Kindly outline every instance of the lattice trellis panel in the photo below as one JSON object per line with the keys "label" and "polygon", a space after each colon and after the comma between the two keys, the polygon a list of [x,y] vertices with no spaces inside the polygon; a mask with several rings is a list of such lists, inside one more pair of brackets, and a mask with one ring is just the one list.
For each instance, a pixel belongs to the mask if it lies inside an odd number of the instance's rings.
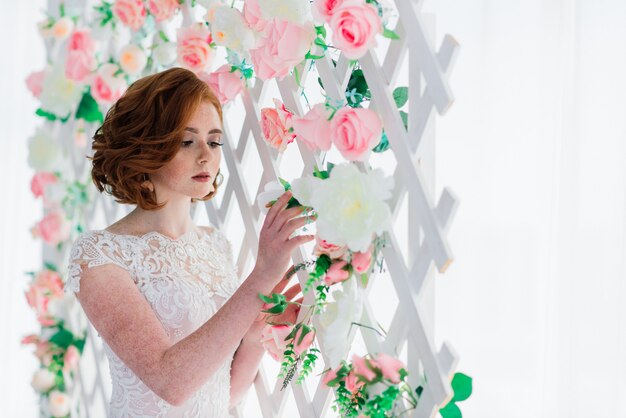
{"label": "lattice trellis panel", "polygon": [[[433,265],[443,274],[452,260],[452,253],[445,238],[458,202],[447,188],[436,200],[434,196],[434,133],[432,122],[435,112],[443,114],[453,102],[448,77],[459,45],[448,35],[439,47],[435,48],[429,19],[421,13],[422,0],[395,0],[397,15],[391,19],[400,40],[381,40],[377,49],[368,53],[359,61],[371,92],[370,108],[376,110],[382,118],[390,146],[386,153],[373,156],[367,164],[359,163],[361,169],[380,167],[393,176],[395,183],[391,205],[394,227],[386,236],[388,244],[384,250],[384,265],[381,271],[373,276],[367,289],[362,324],[376,327],[381,320],[388,332],[383,336],[364,328],[355,328],[350,337],[361,354],[382,351],[399,356],[407,363],[412,387],[422,385],[424,389],[417,408],[409,414],[415,417],[432,417],[451,396],[450,381],[458,358],[448,343],[438,348],[434,344],[433,313]],[[290,179],[312,173],[314,167],[337,156],[315,154],[296,141],[282,155],[265,145],[260,124],[260,108],[270,105],[271,97],[280,98],[290,110],[299,115],[306,113],[311,98],[301,94],[316,87],[318,75],[330,100],[343,102],[352,64],[341,54],[334,63],[329,56],[314,62],[305,62],[298,67],[299,85],[295,76],[263,83],[259,80],[225,111],[225,142],[222,167],[226,180],[215,200],[194,206],[194,217],[199,224],[207,222],[225,231],[233,243],[240,274],[247,274],[253,264],[263,217],[256,203],[256,197],[266,183],[279,177]],[[276,380],[277,366],[268,359],[263,364],[245,403],[235,414],[240,417],[259,415],[266,417],[294,416],[313,417],[331,416],[332,391],[322,386],[317,376],[301,386],[293,384],[281,392],[281,381]],[[110,378],[101,341],[91,328],[74,393],[78,401],[73,407],[78,416],[91,417],[104,416],[110,394]],[[131,208],[118,206],[109,197],[95,194],[84,221],[88,229],[102,228],[123,216]],[[399,80],[409,85],[408,130],[404,126],[391,92],[400,84]],[[67,145],[76,178],[85,179],[88,167],[84,152]],[[184,3],[182,17],[184,26],[194,20],[189,2]],[[57,136],[71,136],[74,126],[68,124],[55,127]],[[74,306],[73,317],[77,323],[85,325],[86,321],[78,306]],[[72,7],[80,7],[89,14],[92,1],[76,1]],[[294,263],[306,260],[308,251],[304,250],[294,257]],[[110,50],[114,50],[124,40],[112,39]],[[58,9],[60,2],[51,0],[50,13]],[[301,271],[298,279],[304,284],[307,272]],[[95,131],[96,125],[84,127],[88,133]],[[311,302],[313,294],[306,294],[304,303]],[[383,305],[385,301],[397,301],[393,306]],[[60,53],[49,48],[49,57]],[[318,364],[318,372],[327,368],[322,364]]]}

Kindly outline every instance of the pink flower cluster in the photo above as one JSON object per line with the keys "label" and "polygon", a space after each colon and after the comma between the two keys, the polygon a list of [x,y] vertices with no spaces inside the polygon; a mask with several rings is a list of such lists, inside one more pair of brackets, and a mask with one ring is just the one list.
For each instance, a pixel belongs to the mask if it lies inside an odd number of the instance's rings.
{"label": "pink flower cluster", "polygon": [[57,209],[50,212],[30,230],[35,238],[40,238],[49,245],[54,246],[69,238],[70,234],[70,225],[62,209]]}
{"label": "pink flower cluster", "polygon": [[293,342],[293,350],[298,356],[306,352],[313,342],[315,337],[315,330],[307,325],[301,324],[293,325],[281,324],[275,325],[267,324],[264,328],[261,335],[261,344],[274,360],[282,362],[283,354],[290,342]]}
{"label": "pink flower cluster", "polygon": [[54,298],[59,298],[63,296],[63,284],[60,277],[56,272],[47,269],[39,272],[30,287],[25,294],[29,306],[35,310],[39,323],[43,326],[52,326],[57,322],[48,313],[48,305],[50,300]]}
{"label": "pink flower cluster", "polygon": [[347,390],[354,394],[366,385],[386,380],[394,384],[399,383],[402,378],[401,371],[406,368],[403,362],[385,353],[379,353],[375,356],[369,357],[361,357],[357,355],[353,355],[351,364],[342,363],[336,369],[332,369],[325,373],[322,383],[328,387],[334,387],[341,381],[343,381]]}
{"label": "pink flower cluster", "polygon": [[350,277],[351,271],[361,274],[365,273],[370,267],[372,260],[372,252],[371,248],[364,252],[349,252],[347,246],[338,246],[316,236],[316,246],[313,253],[318,256],[322,254],[326,254],[331,258],[332,262],[326,273],[324,280],[325,284],[329,286],[333,284],[342,282],[346,280]]}
{"label": "pink flower cluster", "polygon": [[216,94],[222,105],[224,105],[233,99],[242,92],[245,87],[244,78],[240,70],[232,71],[232,67],[227,64],[220,66],[216,71],[209,74],[201,71],[198,75],[199,78],[207,83],[214,93]]}
{"label": "pink flower cluster", "polygon": [[115,0],[113,7],[113,13],[123,24],[135,31],[142,27],[144,25],[146,17],[146,9],[142,0]]}
{"label": "pink flower cluster", "polygon": [[76,29],[71,35],[68,41],[67,49],[67,54],[65,64],[65,76],[69,79],[78,82],[82,82],[96,69],[97,63],[95,57],[96,47],[96,43],[91,37],[89,29]]}
{"label": "pink flower cluster", "polygon": [[316,18],[329,24],[332,32],[332,39],[334,46],[341,50],[349,59],[357,59],[362,57],[369,48],[376,45],[376,35],[382,32],[382,22],[375,7],[362,0],[314,0],[313,7],[313,12]]}
{"label": "pink flower cluster", "polygon": [[289,143],[293,142],[296,136],[293,132],[292,121],[293,115],[280,100],[274,99],[275,108],[265,108],[261,109],[261,124],[263,135],[268,144],[280,151],[284,151]]}
{"label": "pink flower cluster", "polygon": [[211,63],[213,58],[213,51],[210,45],[212,41],[211,31],[203,24],[198,22],[191,25],[177,30],[177,46],[178,62],[184,67],[195,72],[206,71]]}

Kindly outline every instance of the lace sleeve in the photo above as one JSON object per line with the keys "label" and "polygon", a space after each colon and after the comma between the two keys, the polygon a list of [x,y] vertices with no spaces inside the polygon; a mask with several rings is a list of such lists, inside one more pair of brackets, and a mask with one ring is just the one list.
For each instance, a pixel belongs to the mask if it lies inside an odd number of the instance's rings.
{"label": "lace sleeve", "polygon": [[83,270],[83,266],[90,268],[107,264],[114,264],[130,271],[131,261],[128,250],[123,248],[112,236],[107,236],[97,231],[82,234],[74,243],[71,249],[69,259],[67,279],[64,288],[65,293],[74,292],[78,292],[80,289],[79,281]]}
{"label": "lace sleeve", "polygon": [[219,247],[227,262],[229,267],[237,277],[237,281],[241,283],[241,278],[238,273],[238,269],[234,259],[232,243],[230,241],[224,234],[221,230],[217,229],[214,231]]}

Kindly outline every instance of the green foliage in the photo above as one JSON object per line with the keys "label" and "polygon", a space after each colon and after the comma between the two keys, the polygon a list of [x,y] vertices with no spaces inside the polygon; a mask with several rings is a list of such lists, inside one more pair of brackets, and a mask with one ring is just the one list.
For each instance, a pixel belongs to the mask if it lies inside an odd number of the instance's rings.
{"label": "green foliage", "polygon": [[404,106],[408,100],[408,87],[403,86],[401,87],[397,87],[393,92],[393,97],[397,107],[400,108]]}
{"label": "green foliage", "polygon": [[99,22],[102,27],[106,25],[110,22],[113,28],[115,28],[115,21],[112,9],[113,4],[106,1],[104,1],[98,6],[94,6],[94,10],[97,12],[97,16],[94,21]]}
{"label": "green foliage", "polygon": [[286,309],[289,303],[287,302],[286,297],[282,294],[272,293],[269,297],[259,293],[258,297],[265,303],[272,305],[274,305],[267,309],[262,311],[263,313],[267,313],[275,315],[283,313]]}
{"label": "green foliage", "polygon": [[357,69],[352,72],[345,92],[349,107],[362,107],[361,103],[365,100],[371,99],[371,94],[366,80],[362,70],[361,69]]}
{"label": "green foliage", "polygon": [[64,123],[69,119],[69,115],[68,115],[64,117],[60,117],[56,115],[41,108],[38,108],[35,113],[36,115],[44,118],[50,121],[54,121],[58,120]]}
{"label": "green foliage", "polygon": [[462,373],[458,372],[454,374],[451,384],[454,394],[454,395],[450,402],[442,408],[439,411],[443,418],[462,418],[462,413],[456,402],[467,400],[472,393],[472,378]]}
{"label": "green foliage", "polygon": [[381,153],[389,149],[389,145],[388,138],[385,131],[384,130],[381,139],[381,140],[372,150],[372,151],[377,153]]}
{"label": "green foliage", "polygon": [[399,36],[396,32],[385,27],[384,28],[382,36],[393,40],[397,40],[401,38]]}
{"label": "green foliage", "polygon": [[309,276],[303,290],[305,292],[309,291],[310,289],[324,277],[331,264],[331,260],[329,256],[324,253],[317,258],[315,266],[312,272],[309,273]]}
{"label": "green foliage", "polygon": [[169,38],[167,36],[163,31],[164,30],[160,30],[158,33],[159,37],[165,42],[170,42]]}
{"label": "green foliage", "polygon": [[104,119],[98,104],[92,96],[89,90],[84,93],[82,98],[80,102],[75,115],[76,119],[83,119],[88,122],[98,122],[102,123]]}
{"label": "green foliage", "polygon": [[297,381],[296,379],[296,384],[301,384],[312,371],[316,361],[318,359],[318,355],[315,353],[320,353],[320,350],[314,348],[310,348],[307,352],[303,353],[302,358],[304,359],[302,364],[302,368],[299,375]]}
{"label": "green foliage", "polygon": [[44,268],[51,271],[58,272],[58,269],[56,265],[50,262],[44,262]]}
{"label": "green foliage", "polygon": [[405,128],[408,132],[408,116],[407,112],[401,110],[400,112],[399,112]]}
{"label": "green foliage", "polygon": [[380,394],[369,399],[367,401],[364,408],[365,412],[365,415],[374,418],[383,418],[395,416],[391,414],[393,410],[395,402],[401,392],[396,385],[392,385]]}

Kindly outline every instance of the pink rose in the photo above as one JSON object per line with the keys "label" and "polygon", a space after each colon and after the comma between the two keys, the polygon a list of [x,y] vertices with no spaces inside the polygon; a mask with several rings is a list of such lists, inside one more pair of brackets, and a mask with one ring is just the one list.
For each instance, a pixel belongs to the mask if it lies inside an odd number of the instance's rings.
{"label": "pink rose", "polygon": [[288,325],[271,325],[267,324],[264,328],[262,332],[260,341],[265,350],[269,353],[272,358],[277,361],[281,361],[288,342],[284,340],[292,331],[293,327]]}
{"label": "pink rose", "polygon": [[35,225],[34,231],[36,236],[41,238],[48,244],[53,246],[69,238],[70,226],[62,212],[63,211],[52,211],[43,218],[40,222]]}
{"label": "pink rose", "polygon": [[322,254],[326,254],[332,259],[337,259],[342,257],[346,254],[347,246],[339,246],[331,243],[323,239],[316,235],[316,245],[314,249],[314,255],[318,256]]}
{"label": "pink rose", "polygon": [[215,71],[210,74],[202,73],[197,75],[210,86],[212,90],[217,96],[221,103],[223,105],[232,100],[244,89],[245,85],[243,80],[243,76],[239,70],[231,71],[231,65],[225,64],[220,67]]}
{"label": "pink rose", "polygon": [[45,269],[39,272],[36,277],[35,281],[35,285],[42,289],[46,295],[46,296],[58,298],[63,296],[63,284],[62,280],[60,276],[57,272],[51,270]]}
{"label": "pink rose", "polygon": [[387,354],[383,353],[378,353],[377,357],[372,361],[372,365],[378,369],[382,372],[383,377],[389,380],[394,383],[400,383],[400,370],[406,367],[403,362]]}
{"label": "pink rose", "polygon": [[344,281],[349,278],[350,274],[345,268],[347,264],[347,262],[343,260],[338,260],[340,261],[333,262],[326,273],[324,280],[327,286],[331,286],[330,285]]}
{"label": "pink rose", "polygon": [[352,161],[362,161],[366,160],[371,149],[376,146],[380,140],[382,135],[382,125],[379,117],[374,111],[364,108],[357,108],[345,107],[338,110],[335,114],[331,122],[331,140],[345,159]]}
{"label": "pink rose", "polygon": [[329,150],[331,145],[330,132],[331,122],[328,120],[333,110],[322,104],[316,104],[313,108],[306,113],[303,117],[293,117],[293,127],[297,138],[305,143],[310,150],[317,148],[324,151]]}
{"label": "pink rose", "polygon": [[26,85],[29,90],[35,97],[39,97],[42,91],[43,87],[43,83],[45,78],[46,72],[45,70],[35,72],[31,73],[26,79]]}
{"label": "pink rose", "polygon": [[256,48],[250,51],[251,57],[257,77],[263,80],[267,80],[277,77],[282,79],[289,74],[290,69],[301,62],[310,48],[311,44],[315,38],[316,34],[311,23],[303,25],[283,20],[273,19],[267,23],[263,36],[259,41]]}
{"label": "pink rose", "polygon": [[244,19],[248,25],[253,29],[258,32],[264,32],[267,21],[262,18],[262,13],[259,5],[258,0],[245,0],[244,4],[243,13]]}
{"label": "pink rose", "polygon": [[37,316],[41,317],[47,314],[49,298],[45,293],[46,293],[44,288],[34,283],[25,293],[26,299],[29,306],[35,310]]}
{"label": "pink rose", "polygon": [[209,29],[201,23],[195,23],[188,27],[177,29],[177,47],[178,61],[182,66],[195,72],[206,71],[212,60],[213,52],[210,46],[212,39]]}
{"label": "pink rose", "polygon": [[39,342],[39,336],[35,334],[31,334],[22,338],[21,343],[22,344],[24,345],[29,344],[35,344]]}
{"label": "pink rose", "polygon": [[357,375],[355,374],[354,370],[353,370],[348,373],[348,374],[345,379],[345,386],[348,391],[354,394],[358,392],[360,388],[364,386],[364,382],[358,379]]}
{"label": "pink rose", "polygon": [[113,7],[113,12],[123,24],[135,31],[142,27],[145,22],[146,14],[146,10],[142,0],[115,0]]}
{"label": "pink rose", "polygon": [[57,183],[58,180],[55,174],[50,172],[37,172],[33,177],[30,184],[31,190],[35,198],[37,198],[44,195],[45,189],[48,185]]}
{"label": "pink rose", "polygon": [[329,24],[331,28],[333,44],[344,53],[347,58],[352,59],[357,59],[362,57],[367,51],[371,47],[376,45],[376,41],[375,36],[382,31],[382,23],[377,11],[373,6],[362,1],[354,0],[348,0],[342,3],[341,7],[335,9],[330,19]]}
{"label": "pink rose", "polygon": [[73,32],[68,41],[68,50],[65,63],[65,74],[68,79],[79,82],[84,80],[97,66],[95,55],[96,46],[94,40],[91,38],[89,29],[78,29]]}
{"label": "pink rose", "polygon": [[261,109],[261,125],[263,134],[266,141],[273,147],[277,149],[281,152],[284,151],[289,143],[294,142],[295,134],[291,132],[292,118],[293,114],[287,110],[283,103],[279,99],[274,99],[275,108],[265,108]]}
{"label": "pink rose", "polygon": [[300,355],[306,351],[311,345],[314,340],[315,336],[315,329],[306,325],[302,324],[297,330],[295,334],[293,342],[294,348],[294,352],[298,355]]}
{"label": "pink rose", "polygon": [[341,7],[346,0],[313,0],[312,10],[313,16],[319,21],[329,22],[332,16],[339,7]]}
{"label": "pink rose", "polygon": [[372,255],[370,250],[364,252],[356,252],[352,254],[352,258],[351,263],[352,267],[359,273],[364,273],[369,269],[371,262]]}
{"label": "pink rose", "polygon": [[63,360],[64,362],[63,370],[66,371],[75,370],[78,365],[80,354],[76,346],[70,345],[65,352]]}
{"label": "pink rose", "polygon": [[180,5],[178,0],[148,0],[148,7],[150,12],[155,18],[157,22],[160,22],[172,18],[177,10],[179,9]]}
{"label": "pink rose", "polygon": [[98,70],[91,84],[91,94],[96,101],[101,104],[111,104],[121,97],[126,88],[126,83],[123,77],[115,76],[118,70],[117,64],[103,64]]}
{"label": "pink rose", "polygon": [[327,387],[332,387],[336,385],[336,383],[332,385],[329,385],[330,382],[336,379],[337,379],[338,373],[344,366],[341,364],[335,369],[329,369],[325,374],[322,380],[322,384]]}
{"label": "pink rose", "polygon": [[376,373],[373,371],[371,369],[367,363],[368,360],[363,357],[359,357],[358,355],[354,354],[352,358],[353,371],[356,376],[361,377],[367,381],[372,381],[376,377]]}

